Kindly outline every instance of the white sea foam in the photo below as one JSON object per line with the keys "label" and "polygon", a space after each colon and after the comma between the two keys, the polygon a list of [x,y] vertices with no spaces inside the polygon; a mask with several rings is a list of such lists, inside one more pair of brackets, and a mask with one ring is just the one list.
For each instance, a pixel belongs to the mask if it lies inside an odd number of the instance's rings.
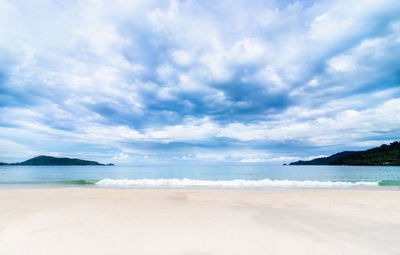
{"label": "white sea foam", "polygon": [[257,189],[280,188],[344,188],[359,187],[378,186],[378,182],[358,182],[324,181],[314,181],[308,180],[304,181],[286,180],[272,180],[268,179],[258,180],[243,180],[239,179],[235,180],[206,180],[184,179],[104,179],[97,182],[96,185],[103,187],[132,188],[231,188],[238,189],[242,188],[247,189]]}

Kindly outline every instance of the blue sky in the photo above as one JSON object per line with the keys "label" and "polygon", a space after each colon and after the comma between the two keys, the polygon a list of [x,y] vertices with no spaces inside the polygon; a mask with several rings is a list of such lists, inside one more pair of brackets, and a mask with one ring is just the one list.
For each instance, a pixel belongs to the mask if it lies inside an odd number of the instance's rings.
{"label": "blue sky", "polygon": [[254,163],[277,164],[329,154],[348,149],[363,149],[400,139],[400,5],[397,0],[267,1],[194,1],[125,0],[39,1],[0,1],[0,161],[12,162],[40,154],[77,157],[122,164],[171,163]]}

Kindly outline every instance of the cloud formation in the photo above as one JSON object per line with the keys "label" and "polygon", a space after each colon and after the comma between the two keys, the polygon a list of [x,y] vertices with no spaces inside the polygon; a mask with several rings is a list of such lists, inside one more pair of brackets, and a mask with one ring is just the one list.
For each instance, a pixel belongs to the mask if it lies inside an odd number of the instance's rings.
{"label": "cloud formation", "polygon": [[[395,0],[335,1],[182,1],[175,0],[127,1],[38,1],[30,2],[0,0],[0,143],[17,149],[22,148],[20,157],[42,153],[59,153],[65,155],[86,155],[93,158],[106,158],[124,162],[228,161],[241,162],[278,162],[335,152],[336,150],[364,148],[397,139],[400,135],[400,57],[400,7]],[[0,159],[9,160],[9,153],[1,152]]]}

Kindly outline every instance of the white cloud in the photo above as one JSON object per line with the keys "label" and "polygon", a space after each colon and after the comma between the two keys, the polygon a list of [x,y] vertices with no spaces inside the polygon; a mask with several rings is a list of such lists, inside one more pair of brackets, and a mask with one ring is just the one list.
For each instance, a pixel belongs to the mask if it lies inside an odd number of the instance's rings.
{"label": "white cloud", "polygon": [[329,61],[329,65],[332,70],[339,72],[349,72],[354,70],[357,68],[355,64],[350,56],[339,56],[334,58]]}
{"label": "white cloud", "polygon": [[187,66],[191,64],[194,61],[193,58],[192,54],[189,52],[181,50],[177,50],[173,51],[171,55],[172,55],[173,60],[179,65],[183,66]]}
{"label": "white cloud", "polygon": [[[400,7],[395,0],[372,1],[327,1],[308,6],[299,2],[285,6],[274,1],[257,1],[250,5],[244,2],[220,1],[209,8],[207,2],[185,1],[103,1],[58,2],[0,2],[0,54],[5,57],[0,60],[0,95],[6,107],[0,108],[2,139],[19,144],[19,137],[39,144],[37,151],[60,140],[70,144],[86,144],[112,148],[108,155],[127,155],[149,153],[151,148],[128,153],[126,143],[157,143],[188,142],[205,144],[220,139],[228,138],[244,144],[256,154],[252,142],[266,144],[289,140],[302,141],[312,145],[353,144],[370,144],[385,140],[390,132],[393,138],[398,137],[399,81],[397,75],[400,22]],[[215,157],[240,161],[279,161],[280,155],[230,155]]]}
{"label": "white cloud", "polygon": [[242,40],[235,43],[230,51],[227,56],[227,59],[231,62],[239,64],[246,64],[253,63],[259,61],[264,58],[264,56],[266,49],[262,42],[261,42],[256,38],[246,38]]}

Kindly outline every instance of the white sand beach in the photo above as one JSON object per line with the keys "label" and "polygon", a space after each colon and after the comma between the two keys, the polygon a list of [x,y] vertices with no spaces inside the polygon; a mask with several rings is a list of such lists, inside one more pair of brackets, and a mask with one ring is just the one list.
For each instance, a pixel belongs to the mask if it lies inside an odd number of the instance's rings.
{"label": "white sand beach", "polygon": [[52,254],[185,254],[190,255],[213,254],[400,254],[400,191],[388,190],[296,190],[270,191],[242,190],[211,190],[165,189],[159,190],[79,188],[42,188],[38,189],[0,189],[0,255],[22,254],[41,255]]}

